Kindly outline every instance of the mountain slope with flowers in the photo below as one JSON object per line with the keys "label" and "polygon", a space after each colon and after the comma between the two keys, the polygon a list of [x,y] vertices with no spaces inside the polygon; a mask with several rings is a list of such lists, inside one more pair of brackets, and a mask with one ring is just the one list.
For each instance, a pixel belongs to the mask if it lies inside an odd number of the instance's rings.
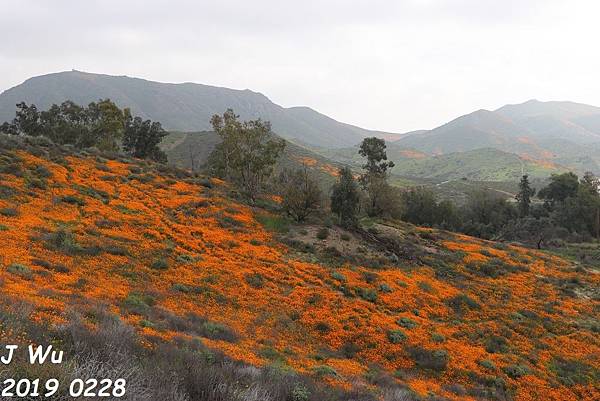
{"label": "mountain slope with flowers", "polygon": [[[331,226],[326,236],[317,234],[324,228],[310,225],[287,227],[278,215],[276,199],[267,209],[243,204],[225,182],[148,162],[61,148],[38,141],[1,137],[0,144],[0,280],[3,305],[17,302],[29,305],[33,322],[50,327],[66,325],[76,311],[93,331],[98,322],[93,311],[101,307],[133,328],[148,350],[162,344],[193,340],[246,364],[295,371],[338,389],[367,391],[375,397],[360,399],[543,400],[597,399],[600,395],[599,284],[598,270],[542,252],[389,221],[370,221],[367,228],[350,232]],[[381,389],[400,385],[405,398],[395,398]],[[10,339],[10,321],[0,320],[3,338]],[[294,400],[310,399],[294,389]]]}

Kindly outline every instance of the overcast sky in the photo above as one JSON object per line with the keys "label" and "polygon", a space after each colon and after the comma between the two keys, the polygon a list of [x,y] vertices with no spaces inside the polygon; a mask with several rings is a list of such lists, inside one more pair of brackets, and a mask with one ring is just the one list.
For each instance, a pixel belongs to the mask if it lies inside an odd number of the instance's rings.
{"label": "overcast sky", "polygon": [[71,69],[144,78],[166,82],[194,82],[262,92],[275,102],[284,106],[307,105],[339,120],[368,128],[399,132],[436,126],[462,114],[481,108],[493,109],[507,103],[519,103],[532,98],[543,100],[571,100],[600,106],[600,2],[596,0],[225,0],[214,1],[190,0],[73,0],[0,0],[0,91],[15,86],[31,76]]}

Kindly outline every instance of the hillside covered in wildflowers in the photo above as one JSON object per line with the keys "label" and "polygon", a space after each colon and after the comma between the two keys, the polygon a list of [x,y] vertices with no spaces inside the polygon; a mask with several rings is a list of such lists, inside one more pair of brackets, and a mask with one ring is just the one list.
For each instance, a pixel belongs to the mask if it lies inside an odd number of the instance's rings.
{"label": "hillside covered in wildflowers", "polygon": [[[219,360],[300,377],[282,397],[253,387],[250,375],[240,382],[247,383],[223,399],[258,400],[360,399],[409,400],[591,400],[600,398],[599,275],[595,268],[537,250],[381,219],[369,221],[365,230],[346,230],[336,226],[288,225],[278,217],[278,197],[269,197],[252,204],[245,203],[226,182],[147,161],[54,145],[41,140],[1,137],[0,142],[0,278],[2,312],[0,327],[3,341],[35,342],[41,328],[74,341],[73,320],[91,333],[98,332],[108,316],[129,330],[140,355],[148,355],[168,344],[180,349],[220,354]],[[206,399],[192,385],[184,379],[171,381],[183,400]],[[332,389],[334,395],[323,395],[323,388]]]}

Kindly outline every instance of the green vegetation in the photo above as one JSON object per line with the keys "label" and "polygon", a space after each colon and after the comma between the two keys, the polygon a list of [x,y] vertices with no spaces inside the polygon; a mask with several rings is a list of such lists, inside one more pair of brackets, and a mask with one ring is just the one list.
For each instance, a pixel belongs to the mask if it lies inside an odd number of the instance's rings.
{"label": "green vegetation", "polygon": [[281,172],[278,178],[278,182],[281,188],[282,200],[283,198],[282,206],[284,211],[297,222],[303,222],[312,214],[313,214],[321,209],[322,195],[321,190],[317,182],[309,173],[307,167],[292,171],[285,170]]}
{"label": "green vegetation", "polygon": [[[55,143],[73,145],[79,148],[85,148],[96,147],[101,150],[115,152],[119,150],[122,142],[122,149],[128,154],[134,157],[147,158],[166,163],[166,155],[157,147],[166,133],[159,122],[144,121],[138,117],[133,118],[129,109],[121,109],[108,99],[96,102],[92,102],[86,107],[82,107],[69,100],[65,101],[59,105],[54,104],[47,110],[40,112],[34,104],[28,105],[24,102],[17,104],[16,116],[10,123],[6,122],[0,125],[0,133],[12,135],[25,135],[33,137],[43,136]],[[43,189],[41,185],[42,179],[30,179],[30,186]]]}
{"label": "green vegetation", "polygon": [[356,224],[358,209],[360,198],[358,187],[350,169],[344,166],[339,172],[338,182],[332,187],[331,204],[331,211],[338,216],[339,221],[342,226],[350,227]]}
{"label": "green vegetation", "polygon": [[16,263],[12,263],[14,264],[9,265],[7,269],[10,273],[20,276],[24,278],[29,279],[32,277],[32,272],[30,268],[29,267],[22,264]]}
{"label": "green vegetation", "polygon": [[485,148],[421,158],[407,158],[399,159],[392,172],[404,177],[434,180],[439,182],[452,180],[487,181],[518,181],[524,169],[530,176],[538,178],[548,176],[552,173],[559,173],[564,172],[566,168],[554,167],[547,167],[533,161],[525,160],[515,154],[496,149]]}
{"label": "green vegetation", "polygon": [[358,151],[359,155],[366,158],[366,163],[362,166],[363,172],[359,179],[361,186],[365,191],[367,195],[366,211],[369,216],[373,216],[400,217],[401,213],[400,204],[397,192],[387,183],[389,172],[394,166],[394,162],[387,160],[386,145],[384,140],[374,137],[370,137],[363,140]]}
{"label": "green vegetation", "polygon": [[406,334],[403,331],[399,330],[389,330],[387,334],[388,339],[392,344],[396,344],[404,342],[407,338]]}
{"label": "green vegetation", "polygon": [[258,194],[263,188],[264,182],[272,174],[275,163],[285,147],[285,141],[276,137],[272,134],[270,122],[259,120],[255,120],[240,122],[233,110],[229,109],[222,115],[214,115],[211,119],[211,123],[215,132],[221,137],[221,142],[217,144],[210,156],[208,163],[212,172],[218,176],[236,184],[241,191],[251,200],[255,201]]}

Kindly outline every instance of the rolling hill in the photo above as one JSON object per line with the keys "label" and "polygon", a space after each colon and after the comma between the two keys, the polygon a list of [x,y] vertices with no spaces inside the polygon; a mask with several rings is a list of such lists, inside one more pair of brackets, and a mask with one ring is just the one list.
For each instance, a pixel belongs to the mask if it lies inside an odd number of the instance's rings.
{"label": "rolling hill", "polygon": [[518,181],[523,174],[527,174],[532,178],[544,178],[554,173],[565,172],[569,169],[550,163],[524,159],[515,154],[505,152],[491,148],[484,148],[462,152],[445,154],[432,157],[422,158],[405,159],[398,161],[392,171],[392,173],[400,176],[413,177],[438,181],[444,181],[466,179],[473,181]]}
{"label": "rolling hill", "polygon": [[222,113],[228,108],[233,108],[244,120],[259,118],[271,121],[274,131],[283,138],[310,145],[328,147],[343,147],[359,143],[364,137],[389,135],[382,132],[368,130],[339,122],[308,107],[298,107],[284,108],[272,102],[264,95],[250,90],[238,90],[191,83],[172,84],[156,82],[124,76],[114,76],[74,71],[68,71],[40,76],[28,79],[23,83],[0,94],[0,123],[14,118],[16,104],[22,101],[35,104],[44,110],[54,103],[60,103],[68,99],[80,104],[86,105],[101,98],[109,98],[122,107],[129,107],[135,115],[161,122],[166,130],[179,131],[203,131],[211,128],[209,121],[212,115]]}
{"label": "rolling hill", "polygon": [[492,148],[516,154],[526,159],[535,160],[541,163],[561,165],[578,172],[589,171],[600,172],[600,155],[597,151],[597,145],[600,141],[600,108],[571,102],[543,102],[532,100],[522,104],[505,106],[495,111],[480,110],[458,118],[435,129],[414,135],[406,136],[393,143],[397,146],[414,149],[433,155],[461,152],[484,148]]}
{"label": "rolling hill", "polygon": [[[386,220],[371,220],[368,230],[349,231],[316,223],[270,231],[282,217],[232,197],[228,183],[145,161],[129,159],[90,150],[78,152],[31,139],[0,137],[0,287],[0,334],[8,344],[50,343],[65,348],[66,363],[37,367],[24,362],[13,366],[22,376],[71,378],[94,374],[126,375],[130,398],[147,400],[376,401],[474,400],[509,401],[599,399],[600,345],[598,338],[598,269],[539,251]],[[104,370],[91,370],[89,361]],[[328,229],[326,239],[317,234]]]}

